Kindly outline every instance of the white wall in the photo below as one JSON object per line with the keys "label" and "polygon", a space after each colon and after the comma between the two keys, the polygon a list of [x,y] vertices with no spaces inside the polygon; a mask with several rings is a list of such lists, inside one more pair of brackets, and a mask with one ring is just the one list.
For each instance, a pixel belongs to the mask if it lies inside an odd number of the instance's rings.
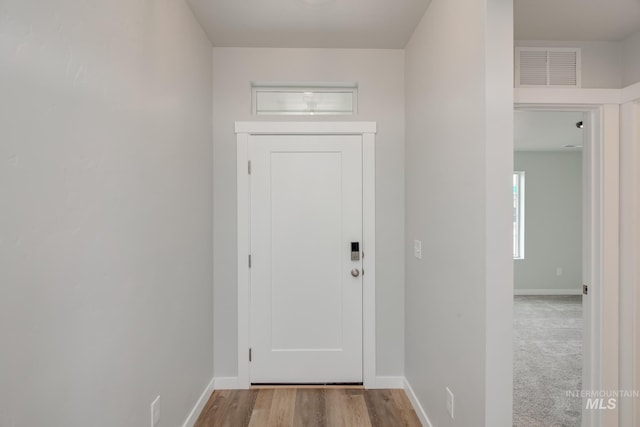
{"label": "white wall", "polygon": [[623,76],[622,78],[624,87],[640,82],[640,32],[638,32],[628,38],[622,43],[623,47]]}
{"label": "white wall", "polygon": [[[513,143],[512,42],[513,24],[512,5],[510,1],[434,0],[406,48],[406,217],[405,374],[434,426],[472,425],[511,426],[512,358],[511,338],[512,282],[511,237],[509,228]],[[450,419],[445,406],[445,389],[448,385],[455,395],[455,421]],[[422,240],[422,259],[413,258],[413,239]]]}
{"label": "white wall", "polygon": [[181,425],[212,376],[212,240],[211,53],[210,44],[182,0],[113,1],[3,0],[0,13],[0,241],[0,426],[149,426],[149,404],[161,394],[161,427]]}
{"label": "white wall", "polygon": [[[324,117],[329,120],[369,120],[378,122],[378,132],[376,140],[376,218],[377,222],[376,233],[377,252],[376,267],[377,375],[402,375],[403,371],[404,237],[404,56],[403,50],[268,49],[214,48],[214,217],[215,373],[216,377],[233,377],[237,375],[237,347],[236,226],[236,142],[233,122],[241,120],[274,120],[271,116],[251,117],[250,81],[357,81],[359,85],[358,115],[350,117]],[[303,118],[298,120],[324,120],[318,117]],[[290,117],[279,117],[275,120],[296,120]]]}
{"label": "white wall", "polygon": [[[639,203],[640,199],[640,176],[638,172],[640,164],[640,104],[635,101],[621,105],[620,164],[620,287],[619,291],[620,323],[620,389],[627,390],[639,389],[640,383],[640,331],[638,327],[640,323],[640,277],[638,267],[640,263],[640,215]],[[620,402],[620,425],[637,425],[640,420],[640,403],[638,399],[622,398]]]}
{"label": "white wall", "polygon": [[581,48],[582,68],[582,88],[623,88],[622,69],[622,42],[595,42],[573,41],[545,41],[515,40],[515,46],[522,47],[576,47]]}
{"label": "white wall", "polygon": [[[582,283],[582,152],[559,152],[516,152],[514,158],[514,170],[525,172],[525,260],[514,260],[514,290],[554,291],[569,290],[580,292]],[[556,275],[558,266],[562,269],[561,276]]]}

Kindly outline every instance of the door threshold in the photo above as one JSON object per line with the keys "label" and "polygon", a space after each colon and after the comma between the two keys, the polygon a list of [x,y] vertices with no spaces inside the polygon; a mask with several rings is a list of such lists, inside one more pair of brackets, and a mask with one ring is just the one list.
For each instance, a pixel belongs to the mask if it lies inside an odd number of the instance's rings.
{"label": "door threshold", "polygon": [[300,389],[352,389],[363,390],[364,388],[363,383],[259,383],[255,384],[251,384],[250,389],[258,390],[259,389],[293,389],[291,388]]}

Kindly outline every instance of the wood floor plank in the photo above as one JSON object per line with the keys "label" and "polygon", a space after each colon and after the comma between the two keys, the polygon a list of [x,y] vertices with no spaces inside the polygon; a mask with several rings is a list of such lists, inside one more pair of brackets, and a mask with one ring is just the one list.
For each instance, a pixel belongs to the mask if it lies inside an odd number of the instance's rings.
{"label": "wood floor plank", "polygon": [[203,427],[212,426],[215,419],[218,418],[220,413],[223,412],[228,402],[231,391],[229,390],[223,390],[219,391],[215,391],[210,398],[195,424],[195,427]]}
{"label": "wood floor plank", "polygon": [[213,393],[196,422],[195,427],[367,427],[421,427],[420,422],[408,398],[403,390],[330,389],[308,389],[288,388],[262,389],[245,390],[218,390]]}
{"label": "wood floor plank", "polygon": [[391,390],[368,390],[365,396],[366,403],[372,426],[375,427],[398,426],[403,425],[398,413],[398,409],[392,395]]}
{"label": "wood floor plank", "polygon": [[365,397],[367,403],[367,407],[371,421],[371,425],[374,427],[399,426],[420,426],[420,422],[416,423],[417,419],[414,411],[407,412],[405,407],[400,405],[398,400],[394,395],[399,392],[405,393],[400,390],[367,390]]}
{"label": "wood floor plank", "polygon": [[258,393],[249,425],[249,427],[262,427],[268,424],[269,417],[271,409],[274,391],[273,389],[260,389]]}
{"label": "wood floor plank", "polygon": [[326,427],[326,415],[325,390],[321,389],[299,389],[297,391],[293,424],[294,427]]}
{"label": "wood floor plank", "polygon": [[361,390],[345,390],[335,389],[335,390],[326,390],[327,425],[333,427],[372,427],[370,422],[363,391]]}
{"label": "wood floor plank", "polygon": [[403,423],[402,426],[413,427],[423,427],[409,399],[404,390],[399,389],[395,389],[392,394],[395,401]]}
{"label": "wood floor plank", "polygon": [[230,391],[226,390],[221,392],[216,396],[216,391],[211,407],[207,412],[207,417],[200,417],[196,425],[198,427],[248,427],[258,391],[248,390],[236,390]]}
{"label": "wood floor plank", "polygon": [[276,389],[273,394],[272,403],[267,425],[267,427],[290,427],[293,422],[297,389]]}
{"label": "wood floor plank", "polygon": [[[256,398],[258,392],[253,390],[236,390],[227,410],[229,415],[225,420],[216,420],[215,426],[228,427],[247,427],[250,421]],[[223,421],[223,423],[219,425],[219,421]]]}

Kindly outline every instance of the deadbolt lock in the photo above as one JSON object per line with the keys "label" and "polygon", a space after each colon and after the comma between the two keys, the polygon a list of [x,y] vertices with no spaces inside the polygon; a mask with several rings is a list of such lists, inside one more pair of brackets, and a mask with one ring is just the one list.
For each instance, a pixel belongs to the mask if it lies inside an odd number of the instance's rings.
{"label": "deadbolt lock", "polygon": [[351,242],[351,260],[354,261],[359,261],[360,259],[360,253],[359,242]]}

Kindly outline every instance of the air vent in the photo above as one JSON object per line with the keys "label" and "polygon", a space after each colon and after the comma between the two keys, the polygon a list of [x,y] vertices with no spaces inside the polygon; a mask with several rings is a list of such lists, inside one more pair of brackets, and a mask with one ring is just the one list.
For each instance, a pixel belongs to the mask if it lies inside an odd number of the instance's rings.
{"label": "air vent", "polygon": [[516,73],[516,87],[573,87],[577,88],[581,87],[581,52],[579,48],[538,48],[522,47],[516,49],[515,65]]}

